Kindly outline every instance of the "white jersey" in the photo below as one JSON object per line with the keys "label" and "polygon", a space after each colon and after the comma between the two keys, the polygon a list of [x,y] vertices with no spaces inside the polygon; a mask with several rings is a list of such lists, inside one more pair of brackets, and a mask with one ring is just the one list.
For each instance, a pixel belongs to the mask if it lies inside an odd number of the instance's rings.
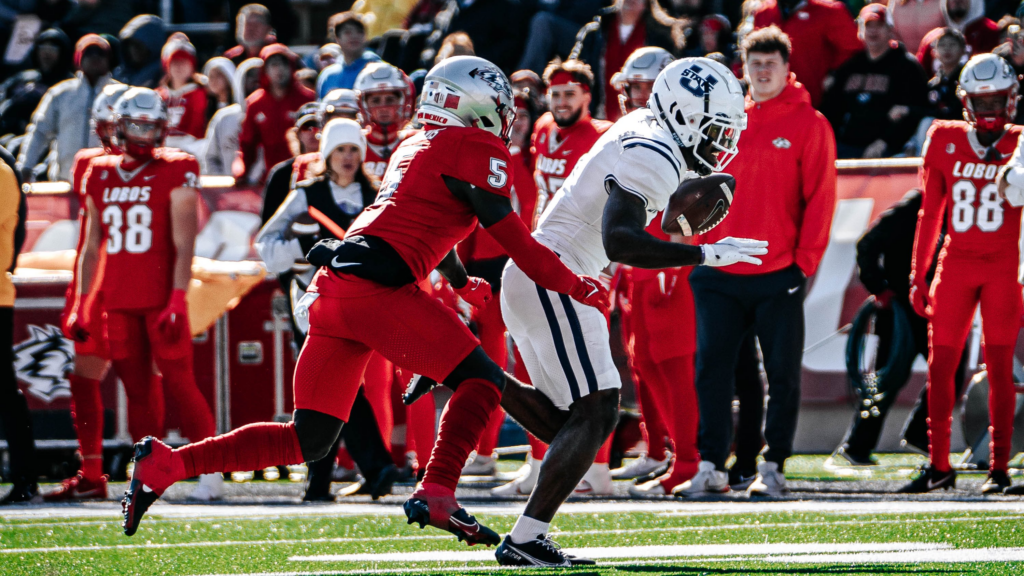
{"label": "white jersey", "polygon": [[667,206],[669,199],[683,180],[698,176],[693,172],[689,172],[680,150],[669,133],[657,123],[653,114],[648,108],[641,108],[619,119],[578,162],[541,217],[533,236],[542,244],[559,254],[564,263],[575,272],[596,277],[610,262],[603,247],[602,230],[603,212],[609,196],[604,183],[613,179],[622,189],[639,197],[645,203],[648,223]]}

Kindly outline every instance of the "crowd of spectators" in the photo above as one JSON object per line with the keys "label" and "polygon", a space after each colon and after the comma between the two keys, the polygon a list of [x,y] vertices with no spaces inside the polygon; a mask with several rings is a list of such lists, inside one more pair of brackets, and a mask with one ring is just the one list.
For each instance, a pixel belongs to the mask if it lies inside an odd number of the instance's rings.
{"label": "crowd of spectators", "polygon": [[[186,22],[215,12],[213,6],[234,8],[234,46],[217,48],[204,38],[196,43],[154,14],[155,2],[106,0],[0,1],[0,39],[9,38],[0,91],[0,143],[16,154],[24,178],[66,180],[73,152],[90,144],[87,127],[89,101],[111,79],[131,85],[157,88],[169,105],[172,144],[196,154],[208,174],[233,175],[248,183],[261,183],[269,167],[289,156],[284,136],[300,106],[338,88],[351,89],[359,72],[369,63],[382,60],[395,64],[416,82],[434,62],[452,55],[475,54],[492,60],[508,73],[538,75],[553,57],[575,55],[592,66],[597,80],[591,110],[594,117],[615,120],[620,115],[610,78],[634,50],[647,45],[665,48],[675,57],[714,55],[743,74],[736,47],[749,31],[775,24],[792,39],[791,71],[833,126],[841,159],[917,155],[931,118],[959,118],[962,109],[954,89],[961,65],[973,54],[995,51],[1019,71],[1024,70],[1024,42],[1015,5],[981,0],[890,0],[888,4],[864,4],[858,0],[616,0],[424,0],[400,2],[362,1],[328,19],[322,46],[280,43],[294,35],[294,9],[285,1],[236,6],[231,1],[192,9],[195,2],[179,2]],[[19,61],[12,61],[18,43],[30,42]]]}

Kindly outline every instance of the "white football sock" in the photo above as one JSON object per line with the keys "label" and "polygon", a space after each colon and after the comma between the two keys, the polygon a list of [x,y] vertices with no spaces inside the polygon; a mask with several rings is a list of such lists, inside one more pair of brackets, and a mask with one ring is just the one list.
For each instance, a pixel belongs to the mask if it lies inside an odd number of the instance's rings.
{"label": "white football sock", "polygon": [[546,538],[549,527],[549,523],[539,521],[521,514],[510,533],[511,540],[515,543],[522,543],[533,540]]}

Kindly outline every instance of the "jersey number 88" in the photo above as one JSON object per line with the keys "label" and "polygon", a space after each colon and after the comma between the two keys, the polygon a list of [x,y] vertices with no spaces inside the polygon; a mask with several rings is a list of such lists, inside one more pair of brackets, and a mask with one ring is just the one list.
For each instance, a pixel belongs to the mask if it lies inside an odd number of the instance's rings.
{"label": "jersey number 88", "polygon": [[990,183],[981,188],[980,195],[980,204],[976,210],[974,203],[979,191],[971,180],[959,180],[952,187],[953,208],[951,222],[954,231],[960,233],[968,231],[975,223],[982,232],[993,232],[999,229],[1003,222],[1002,200],[999,196],[996,184]]}

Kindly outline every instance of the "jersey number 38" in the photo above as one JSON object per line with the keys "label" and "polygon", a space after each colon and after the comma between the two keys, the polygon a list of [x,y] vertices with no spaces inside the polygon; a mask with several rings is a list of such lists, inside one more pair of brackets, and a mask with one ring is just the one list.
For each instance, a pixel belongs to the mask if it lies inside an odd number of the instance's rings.
{"label": "jersey number 38", "polygon": [[[999,196],[996,184],[990,183],[981,188],[979,198],[979,192],[972,181],[964,179],[956,182],[952,188],[952,196],[953,204],[951,220],[951,224],[954,231],[960,233],[967,232],[974,224],[983,232],[993,232],[998,230],[1003,222],[1002,200]],[[976,197],[979,201],[979,206],[975,207]]]}
{"label": "jersey number 38", "polygon": [[110,205],[105,208],[102,214],[102,223],[107,226],[108,234],[106,249],[107,254],[116,254],[124,250],[129,253],[136,254],[147,252],[152,245],[152,239],[153,235],[150,227],[152,220],[152,211],[146,204],[135,204],[124,213],[119,205]]}

